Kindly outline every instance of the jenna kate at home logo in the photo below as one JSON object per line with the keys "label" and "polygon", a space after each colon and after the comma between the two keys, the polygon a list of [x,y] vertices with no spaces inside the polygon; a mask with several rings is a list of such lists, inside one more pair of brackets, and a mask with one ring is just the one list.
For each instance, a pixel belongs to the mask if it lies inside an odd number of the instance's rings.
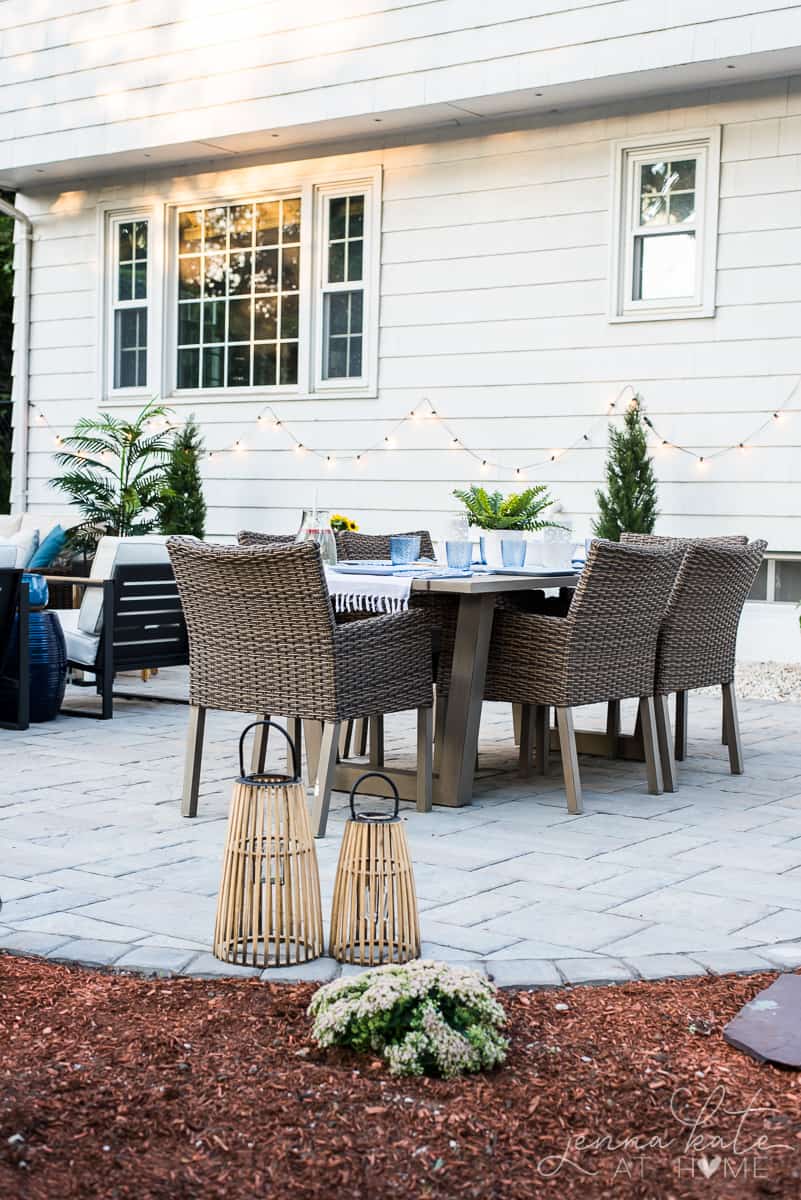
{"label": "jenna kate at home logo", "polygon": [[678,1088],[671,1096],[664,1129],[650,1135],[638,1134],[621,1138],[604,1132],[569,1135],[562,1152],[539,1159],[537,1169],[542,1178],[554,1178],[561,1173],[574,1172],[587,1177],[599,1175],[602,1171],[596,1164],[599,1155],[615,1155],[613,1178],[646,1178],[650,1166],[664,1172],[666,1154],[677,1179],[765,1179],[769,1177],[769,1155],[792,1149],[788,1144],[773,1140],[764,1132],[755,1134],[747,1127],[772,1110],[759,1104],[760,1093],[756,1093],[743,1109],[727,1105],[725,1085],[720,1084],[700,1103],[693,1103],[689,1088]]}

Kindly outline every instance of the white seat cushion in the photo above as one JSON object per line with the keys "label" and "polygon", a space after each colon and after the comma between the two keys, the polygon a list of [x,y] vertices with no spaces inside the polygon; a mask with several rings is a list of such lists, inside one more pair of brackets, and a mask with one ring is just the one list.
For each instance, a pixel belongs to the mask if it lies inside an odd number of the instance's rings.
{"label": "white seat cushion", "polygon": [[17,546],[10,542],[0,542],[0,568],[4,569],[15,568],[17,555]]}
{"label": "white seat cushion", "polygon": [[51,530],[60,524],[65,531],[76,524],[74,510],[71,514],[64,516],[57,515],[51,512],[27,512],[17,516],[19,532],[27,532],[34,529],[39,530],[43,540]]}
{"label": "white seat cushion", "polygon": [[13,515],[0,515],[0,538],[7,538],[20,531],[21,517],[19,514]]}
{"label": "white seat cushion", "polygon": [[0,545],[13,548],[15,552],[15,561],[11,565],[19,569],[25,568],[38,547],[39,543],[39,532],[37,528],[24,531],[21,530],[4,538],[0,539]]}
{"label": "white seat cushion", "polygon": [[[169,558],[166,546],[166,535],[149,535],[140,537],[124,538],[107,535],[99,540],[89,577],[103,580],[113,578],[117,565],[168,563]],[[78,629],[93,636],[99,635],[102,627],[102,589],[94,587],[85,588],[78,619]]]}
{"label": "white seat cushion", "polygon": [[60,622],[64,634],[68,660],[90,666],[94,666],[97,656],[100,639],[98,635],[87,634],[78,628],[79,609],[71,610],[57,610],[56,614]]}

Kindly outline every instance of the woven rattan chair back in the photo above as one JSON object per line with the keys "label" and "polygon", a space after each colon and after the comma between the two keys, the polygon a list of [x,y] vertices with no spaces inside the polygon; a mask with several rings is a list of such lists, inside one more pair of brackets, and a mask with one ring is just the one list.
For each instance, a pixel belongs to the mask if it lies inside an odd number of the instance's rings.
{"label": "woven rattan chair back", "polygon": [[343,560],[385,559],[390,558],[390,536],[420,536],[420,557],[435,558],[433,543],[429,532],[423,529],[396,535],[386,534],[362,534],[350,531],[339,532],[336,537],[338,559]]}
{"label": "woven rattan chair back", "polygon": [[593,542],[567,617],[566,659],[563,674],[563,696],[556,702],[569,707],[612,699],[652,695],[654,687],[653,671],[659,630],[684,553],[680,548],[645,548],[626,546],[600,539]]}
{"label": "woven rattan chair back", "polygon": [[245,530],[240,530],[237,535],[237,542],[239,546],[251,547],[285,545],[295,544],[295,535],[267,533]]}
{"label": "woven rattan chair back", "polygon": [[766,543],[758,540],[744,546],[709,542],[692,544],[687,550],[675,583],[661,628],[656,661],[656,692],[661,694],[729,683],[734,679],[737,632],[743,607],[763,559]]}
{"label": "woven rattan chair back", "polygon": [[205,544],[190,538],[172,537],[167,543],[186,620],[190,647],[190,704],[238,712],[287,712],[300,717],[320,717],[334,706],[334,619],[318,547],[311,543],[287,546],[250,548]]}
{"label": "woven rattan chair back", "polygon": [[623,532],[620,538],[621,544],[648,547],[663,547],[667,545],[679,545],[685,548],[695,544],[715,543],[726,545],[748,545],[748,538],[744,535],[723,535],[698,538],[646,534]]}

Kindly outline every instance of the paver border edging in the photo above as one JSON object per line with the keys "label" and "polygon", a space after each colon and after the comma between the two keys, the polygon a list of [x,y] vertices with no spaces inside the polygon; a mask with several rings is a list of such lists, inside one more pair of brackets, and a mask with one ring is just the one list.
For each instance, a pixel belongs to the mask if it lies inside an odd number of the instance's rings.
{"label": "paver border edging", "polygon": [[[639,981],[651,982],[728,974],[749,974],[775,970],[791,970],[801,967],[801,940],[721,953],[712,951],[643,956],[624,959],[594,957],[551,960],[507,960],[465,959],[452,963],[483,972],[501,988],[558,988],[585,985],[600,986]],[[277,983],[324,982],[362,972],[365,968],[343,965],[326,956],[295,967],[263,969],[230,966],[214,958],[211,953],[71,939],[53,936],[49,947],[28,935],[32,944],[26,947],[24,935],[17,934],[4,938],[0,934],[0,952],[16,956],[34,957],[61,964],[148,977],[251,979]]]}

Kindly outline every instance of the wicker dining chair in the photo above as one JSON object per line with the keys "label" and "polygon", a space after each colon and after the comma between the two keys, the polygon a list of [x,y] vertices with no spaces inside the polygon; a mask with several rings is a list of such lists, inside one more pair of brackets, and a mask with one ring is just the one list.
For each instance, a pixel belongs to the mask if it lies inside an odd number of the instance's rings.
{"label": "wicker dining chair", "polygon": [[[458,609],[458,598],[447,594],[417,592],[410,596],[409,607],[423,613],[431,630],[434,659],[434,675],[436,687],[436,703],[435,707],[437,730],[435,741],[438,754],[442,743],[447,700],[450,684]],[[390,539],[394,534],[363,534],[351,531],[342,531],[337,534],[337,551],[339,559],[355,561],[390,557]],[[353,727],[347,729],[343,738],[343,755],[349,754],[352,747],[357,755],[364,755],[367,749],[368,729],[365,722],[356,722]],[[378,718],[368,731],[374,745],[371,753],[372,765],[381,765],[383,737],[382,719]],[[399,536],[420,536],[420,558],[436,558],[430,531],[416,530]]]}
{"label": "wicker dining chair", "polygon": [[[756,541],[745,545],[709,539],[697,542],[686,548],[661,627],[657,648],[655,685],[657,728],[666,790],[676,790],[675,760],[684,760],[687,748],[687,699],[689,690],[711,686],[722,687],[723,739],[728,748],[731,773],[743,774],[743,759],[734,680],[737,634],[742,611],[764,556],[766,541]],[[668,700],[670,692],[676,695],[675,747],[671,736]]]}
{"label": "wicker dining chair", "polygon": [[323,726],[316,778],[313,820],[316,836],[324,837],[341,721],[416,708],[418,715],[418,809],[431,810],[431,718],[433,701],[429,628],[420,613],[401,612],[343,626],[336,624],[317,545],[311,543],[256,548],[204,544],[192,538],[172,537],[168,547],[184,609],[189,637],[191,714],[182,810],[183,816],[196,816],[206,709],[262,714],[282,713]]}
{"label": "wicker dining chair", "polygon": [[364,534],[347,530],[337,532],[336,537],[338,559],[346,560],[390,559],[390,537],[395,536],[418,536],[420,540],[420,557],[435,559],[435,553],[430,533],[426,530],[417,530],[406,533],[394,534]]}
{"label": "wicker dining chair", "polygon": [[[620,539],[624,544],[648,547],[662,547],[669,545],[687,550],[692,545],[709,543],[725,545],[744,546],[748,545],[748,537],[744,535],[711,535],[699,537],[693,537],[678,535],[662,535],[622,532]],[[675,697],[676,713],[676,737],[675,758],[680,760],[684,758],[686,751],[688,707],[688,692],[677,692]],[[607,720],[607,732],[610,736],[620,733],[620,703],[610,702]],[[724,746],[727,741],[727,725],[724,713],[722,722],[721,739]],[[612,750],[611,756],[616,757],[616,749]],[[638,725],[637,734],[641,731]]]}
{"label": "wicker dining chair", "polygon": [[581,813],[583,806],[572,712],[574,707],[631,697],[639,697],[644,735],[649,792],[657,794],[663,789],[654,708],[654,672],[659,629],[683,555],[680,549],[641,549],[599,539],[593,542],[570,608],[564,617],[528,613],[508,608],[496,608],[484,698],[522,705],[521,767],[527,769],[534,721],[537,769],[544,774],[548,765],[551,707],[555,707],[569,812]]}
{"label": "wicker dining chair", "polygon": [[703,537],[686,537],[679,535],[659,535],[622,532],[620,538],[622,544],[647,547],[681,546],[685,548],[698,543],[714,543],[726,545],[748,545],[748,539],[747,535],[714,535]]}
{"label": "wicker dining chair", "polygon": [[241,546],[252,547],[265,546],[288,545],[294,544],[296,540],[296,535],[290,534],[279,534],[242,530],[237,533],[237,543]]}

